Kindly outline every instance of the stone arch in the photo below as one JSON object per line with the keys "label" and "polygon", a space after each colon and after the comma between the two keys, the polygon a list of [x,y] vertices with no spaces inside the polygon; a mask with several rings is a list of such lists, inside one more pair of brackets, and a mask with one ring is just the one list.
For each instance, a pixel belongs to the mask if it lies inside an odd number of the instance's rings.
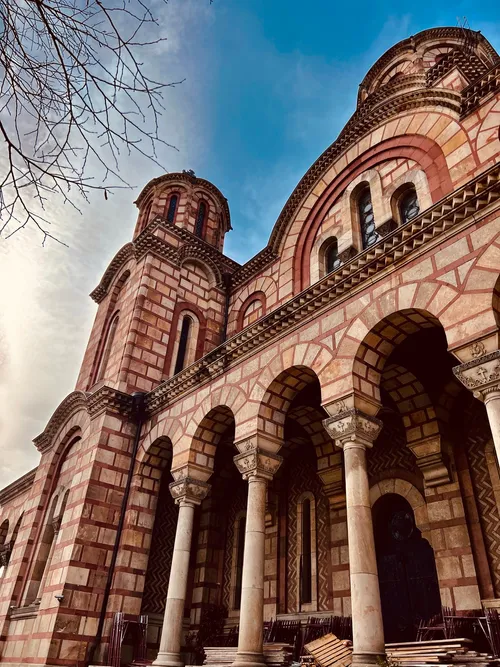
{"label": "stone arch", "polygon": [[277,292],[277,288],[275,280],[268,276],[261,276],[251,282],[241,289],[231,302],[228,323],[228,330],[231,336],[239,331],[239,315],[248,299],[254,294],[261,293],[265,296],[265,312],[276,303]]}
{"label": "stone arch", "polygon": [[9,532],[9,521],[7,518],[1,522],[0,525],[0,546],[4,545],[6,543],[8,534]]}
{"label": "stone arch", "polygon": [[370,487],[370,503],[372,507],[378,499],[387,494],[394,494],[399,495],[406,499],[412,508],[415,516],[415,522],[418,528],[423,534],[428,532],[430,528],[427,507],[425,498],[419,490],[410,481],[400,478],[391,478],[378,481]]}
{"label": "stone arch", "polygon": [[43,432],[33,440],[36,447],[42,454],[53,448],[57,441],[59,444],[58,449],[64,446],[66,439],[79,429],[84,436],[90,426],[90,418],[88,412],[88,407],[87,398],[84,392],[76,391],[70,394],[62,401],[53,414]]}
{"label": "stone arch", "polygon": [[393,219],[400,223],[399,206],[399,194],[405,192],[412,186],[414,187],[417,195],[420,209],[422,211],[428,208],[432,205],[432,198],[430,192],[427,178],[425,172],[421,169],[414,168],[407,171],[403,175],[396,179],[385,189],[384,194],[388,209],[392,215]]}
{"label": "stone arch", "polygon": [[422,309],[409,308],[394,312],[380,320],[364,337],[359,346],[354,357],[352,370],[354,390],[364,395],[376,403],[380,403],[380,392],[381,376],[386,362],[393,350],[410,335],[424,329],[436,327],[441,327],[440,322],[429,312]]}
{"label": "stone arch", "polygon": [[291,404],[296,395],[308,386],[320,380],[314,370],[304,365],[293,365],[280,372],[269,384],[260,403],[257,424],[257,430],[269,441],[273,442],[276,451],[282,446],[284,439],[284,422]]}
{"label": "stone arch", "polygon": [[315,449],[318,460],[334,451],[334,443],[331,437],[324,427],[323,422],[326,416],[326,413],[314,407],[306,405],[302,405],[294,408],[289,411],[288,416],[300,426],[310,438]]}
{"label": "stone arch", "polygon": [[500,327],[500,274],[495,283],[493,291],[492,306],[496,322]]}
{"label": "stone arch", "polygon": [[104,299],[109,292],[109,290],[120,270],[123,272],[132,268],[135,263],[135,247],[133,243],[128,243],[120,249],[107,268],[98,286],[90,294],[93,300],[99,303]]}
{"label": "stone arch", "polygon": [[[400,364],[391,364],[384,368],[381,378],[381,386],[390,395],[403,419],[406,431],[407,442],[409,445],[413,442],[429,436],[438,434],[439,430],[435,408],[425,388],[412,372]],[[425,425],[427,430],[423,433],[422,429]]]}
{"label": "stone arch", "polygon": [[204,272],[209,287],[213,287],[218,284],[222,284],[222,275],[221,271],[214,261],[205,252],[202,257],[200,250],[197,244],[193,243],[184,246],[180,249],[178,255],[181,272],[187,262],[199,267]]}
{"label": "stone arch", "polygon": [[394,403],[402,419],[406,440],[406,446],[414,455],[427,487],[435,486],[451,481],[445,450],[446,444],[443,438],[443,427],[438,417],[436,407],[423,385],[411,371],[401,364],[390,364],[385,367],[381,376],[381,389],[387,392]]}
{"label": "stone arch", "polygon": [[[266,314],[266,296],[264,292],[259,290],[250,294],[241,305],[238,312],[237,318],[236,333]],[[254,309],[254,318],[250,318],[247,324],[245,324],[245,319],[249,319],[248,314],[249,308],[258,302],[259,307]]]}
{"label": "stone arch", "polygon": [[[236,433],[242,427],[249,408],[249,403],[247,393],[235,382],[228,380],[220,386],[204,390],[199,393],[199,401],[194,412],[190,414],[186,421],[183,434],[184,442],[186,443],[195,436],[196,431],[203,418],[215,408],[222,407],[230,411],[234,417]],[[177,445],[177,441],[174,441],[174,450]]]}
{"label": "stone arch", "polygon": [[[363,387],[368,390],[370,384],[379,384],[380,370],[372,354],[368,356],[372,361],[364,371],[369,376],[365,379],[360,377],[360,373],[365,365],[360,358],[360,347],[363,346],[363,353],[370,344],[381,346],[373,352],[377,358],[381,357],[385,360],[395,346],[410,334],[422,328],[437,326],[444,329],[449,347],[450,345],[450,329],[455,323],[455,319],[451,317],[444,321],[451,307],[455,310],[460,294],[455,287],[435,281],[408,283],[385,291],[361,310],[339,339],[335,359],[331,360],[319,374],[324,392],[323,399],[324,405]],[[393,321],[401,328],[393,341],[385,340],[391,330],[385,331],[382,337],[376,333],[376,328],[383,329]],[[355,383],[353,379],[354,374],[358,376]],[[472,313],[475,307],[471,304]]]}
{"label": "stone arch", "polygon": [[218,405],[205,414],[198,422],[195,415],[192,420],[197,426],[190,443],[188,462],[201,472],[204,482],[211,475],[214,469],[215,456],[217,447],[224,437],[234,441],[234,432],[235,418],[231,409],[224,405]]}
{"label": "stone arch", "polygon": [[383,195],[382,182],[379,172],[374,168],[369,168],[356,176],[346,187],[341,197],[341,217],[344,223],[350,221],[348,224],[352,230],[352,235],[355,246],[361,250],[363,250],[358,209],[358,195],[365,187],[369,188],[373,209],[373,213],[375,220],[376,229],[390,217],[390,208],[388,208],[386,199]]}

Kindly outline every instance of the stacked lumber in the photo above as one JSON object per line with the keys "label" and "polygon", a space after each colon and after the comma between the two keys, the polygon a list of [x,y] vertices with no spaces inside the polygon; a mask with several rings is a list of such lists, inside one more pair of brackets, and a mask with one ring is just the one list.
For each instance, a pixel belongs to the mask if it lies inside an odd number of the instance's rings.
{"label": "stacked lumber", "polygon": [[[289,667],[292,661],[293,652],[293,648],[290,644],[278,643],[264,643],[264,657],[266,665],[270,667]],[[235,660],[237,651],[237,647],[204,647],[205,657],[204,665],[219,666],[231,665]]]}
{"label": "stacked lumber", "polygon": [[472,664],[490,664],[493,660],[491,655],[472,650],[472,640],[463,638],[434,640],[427,641],[386,644],[386,653],[388,660],[404,667],[423,667],[434,665],[450,667],[457,667]]}
{"label": "stacked lumber", "polygon": [[305,650],[314,658],[314,662],[320,667],[349,667],[352,662],[352,647],[348,641],[338,639],[333,633],[329,633],[320,638],[309,643],[304,646]]}

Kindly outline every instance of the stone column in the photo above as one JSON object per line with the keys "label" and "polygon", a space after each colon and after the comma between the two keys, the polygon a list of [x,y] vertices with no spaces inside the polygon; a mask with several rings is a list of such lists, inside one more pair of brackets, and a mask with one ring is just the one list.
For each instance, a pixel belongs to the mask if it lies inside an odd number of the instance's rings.
{"label": "stone column", "polygon": [[383,425],[380,421],[361,412],[354,407],[325,420],[324,425],[336,442],[337,447],[343,448],[346,485],[346,503],[353,632],[353,664],[362,665],[373,665],[385,651],[381,604],[376,558],[366,459],[366,449],[372,446]]}
{"label": "stone column", "polygon": [[180,655],[184,611],[187,586],[195,507],[201,503],[208,493],[210,484],[188,477],[170,484],[170,490],[175,501],[179,506],[179,510],[165,610],[159,653],[153,664],[161,666],[176,667],[184,667]]}
{"label": "stone column", "polygon": [[[483,401],[485,405],[495,448],[497,459],[500,465],[500,349],[490,353],[477,356],[473,360],[455,367],[453,371],[458,380],[467,388],[471,390],[476,398]],[[472,350],[485,351],[481,342],[471,345]]]}
{"label": "stone column", "polygon": [[246,525],[243,565],[238,647],[236,659],[233,665],[240,667],[260,667],[264,664],[263,649],[264,577],[266,496],[267,485],[272,479],[281,464],[282,458],[276,454],[264,451],[251,442],[238,449],[244,448],[243,452],[234,457],[235,464],[242,475],[248,482],[248,491]]}

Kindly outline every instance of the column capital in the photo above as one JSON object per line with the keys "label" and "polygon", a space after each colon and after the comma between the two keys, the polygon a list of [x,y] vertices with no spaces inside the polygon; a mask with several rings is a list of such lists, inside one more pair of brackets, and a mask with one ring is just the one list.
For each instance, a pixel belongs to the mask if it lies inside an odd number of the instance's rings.
{"label": "column capital", "polygon": [[256,477],[271,481],[278,470],[282,462],[282,457],[277,454],[258,447],[253,441],[249,441],[246,450],[239,453],[233,459],[237,468],[245,480]]}
{"label": "column capital", "polygon": [[382,428],[383,424],[380,420],[363,412],[356,408],[352,408],[339,412],[333,416],[323,420],[324,427],[335,441],[336,446],[343,448],[353,443],[367,447],[372,447],[374,441],[378,436]]}
{"label": "column capital", "polygon": [[493,394],[498,393],[500,398],[500,350],[495,351],[477,357],[467,362],[453,368],[453,372],[456,378],[468,389],[472,391],[475,397],[483,401],[487,401]]}
{"label": "column capital", "polygon": [[193,505],[200,505],[210,491],[211,485],[206,482],[190,477],[186,477],[170,483],[169,488],[171,494],[174,499],[176,504],[180,505],[185,503]]}

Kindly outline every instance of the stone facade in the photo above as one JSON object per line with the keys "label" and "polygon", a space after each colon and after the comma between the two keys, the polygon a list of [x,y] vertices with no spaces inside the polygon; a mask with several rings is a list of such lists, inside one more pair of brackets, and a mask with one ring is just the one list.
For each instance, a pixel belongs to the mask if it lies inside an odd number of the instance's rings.
{"label": "stone facade", "polygon": [[[429,29],[394,46],[375,63],[361,84],[356,111],[334,143],[312,165],[286,203],[263,250],[242,266],[222,254],[224,237],[231,227],[228,203],[217,188],[190,172],[161,176],[147,185],[137,200],[139,215],[133,239],[117,253],[91,296],[99,306],[75,391],[65,398],[34,443],[42,455],[38,468],[0,492],[0,663],[72,666],[105,663],[114,613],[149,614],[149,652],[157,665],[182,666],[185,634],[200,627],[204,610],[223,607],[227,627],[240,625],[237,665],[262,665],[262,622],[271,618],[300,618],[320,614],[352,616],[355,662],[371,665],[392,635],[385,562],[397,554],[433,553],[425,579],[443,605],[465,612],[500,597],[500,340],[500,58],[481,34],[454,28]],[[409,597],[397,603],[416,620],[419,612]],[[389,554],[391,539],[403,545]]]}

